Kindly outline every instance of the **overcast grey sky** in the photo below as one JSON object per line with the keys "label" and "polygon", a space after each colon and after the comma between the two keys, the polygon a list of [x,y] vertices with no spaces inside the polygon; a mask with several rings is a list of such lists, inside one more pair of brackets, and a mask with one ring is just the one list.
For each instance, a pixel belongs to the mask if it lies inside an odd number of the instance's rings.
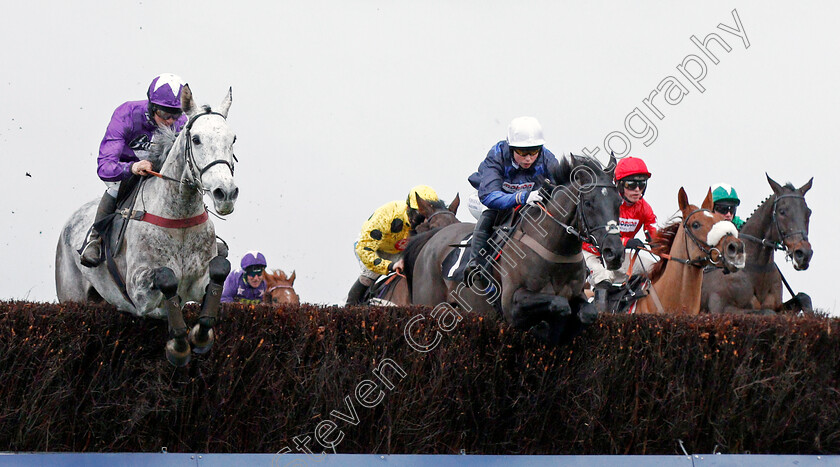
{"label": "overcast grey sky", "polygon": [[[230,243],[234,266],[247,249],[264,251],[270,267],[297,271],[296,289],[304,302],[339,303],[358,273],[352,245],[369,213],[387,201],[404,198],[411,185],[430,184],[448,201],[459,191],[464,200],[472,191],[466,180],[496,141],[503,139],[509,120],[527,114],[541,120],[549,147],[556,155],[604,146],[605,136],[620,130],[631,144],[630,154],[644,158],[654,174],[646,196],[662,222],[677,211],[677,190],[683,185],[694,203],[701,201],[709,185],[721,180],[733,184],[741,195],[744,218],[771,192],[763,173],[800,187],[813,175],[815,185],[806,198],[812,210],[811,239],[815,252],[809,271],[798,272],[776,255],[793,288],[810,293],[816,306],[840,313],[831,268],[840,258],[833,245],[838,228],[836,182],[838,165],[831,139],[838,131],[838,36],[835,30],[840,8],[836,2],[646,2],[354,1],[290,2],[144,1],[126,2],[14,2],[4,5],[0,55],[0,146],[7,188],[0,216],[0,299],[54,300],[54,255],[59,229],[78,206],[101,195],[105,187],[95,174],[98,146],[113,109],[126,100],[143,99],[150,80],[162,71],[179,74],[190,84],[197,101],[217,105],[230,85],[234,90],[229,122],[238,136],[236,180],[242,195],[228,221],[215,221],[218,233]],[[688,90],[674,106],[654,97],[661,119],[643,101],[670,75]],[[731,50],[710,44],[717,65],[691,41],[715,32]],[[698,75],[702,59],[706,76],[695,86],[677,68],[687,59],[685,72]],[[746,38],[731,33],[737,27],[732,10],[736,10]],[[641,114],[657,128],[644,137],[644,124]],[[625,119],[638,107],[640,113],[625,129]],[[618,136],[609,140],[617,151],[623,150]],[[472,222],[464,203],[459,218]]]}

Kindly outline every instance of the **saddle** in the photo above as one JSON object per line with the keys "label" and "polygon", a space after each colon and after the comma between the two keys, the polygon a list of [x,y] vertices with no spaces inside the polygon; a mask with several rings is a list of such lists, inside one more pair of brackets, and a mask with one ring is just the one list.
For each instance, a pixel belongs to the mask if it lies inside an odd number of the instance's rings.
{"label": "saddle", "polygon": [[362,303],[367,303],[368,305],[385,306],[396,306],[396,304],[384,298],[388,296],[392,289],[395,285],[399,276],[395,271],[388,274],[380,276],[377,280],[368,290],[362,298]]}
{"label": "saddle", "polygon": [[607,295],[607,301],[608,309],[616,314],[623,313],[635,313],[635,302],[640,299],[648,295],[647,289],[650,285],[649,279],[643,275],[636,274],[631,276],[624,284],[611,286],[608,290]]}
{"label": "saddle", "polygon": [[[449,245],[455,248],[446,255],[441,266],[441,275],[446,281],[460,282],[464,280],[464,272],[471,256],[473,232],[469,232],[459,243]],[[524,217],[515,209],[498,218],[493,228],[494,232],[489,239],[487,247],[492,249],[490,263],[498,260],[501,250]]]}

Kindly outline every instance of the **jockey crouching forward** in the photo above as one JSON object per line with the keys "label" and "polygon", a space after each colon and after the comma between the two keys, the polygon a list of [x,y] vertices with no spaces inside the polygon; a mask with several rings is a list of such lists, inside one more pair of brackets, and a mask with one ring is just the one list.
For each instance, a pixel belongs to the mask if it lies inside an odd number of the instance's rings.
{"label": "jockey crouching forward", "polygon": [[[163,73],[152,80],[147,92],[147,100],[129,101],[117,107],[112,116],[100,145],[98,160],[97,175],[105,182],[107,189],[99,202],[94,221],[94,225],[115,211],[120,182],[134,175],[148,175],[148,171],[153,169],[151,161],[140,159],[135,152],[148,150],[154,133],[158,127],[169,127],[177,131],[185,124],[187,119],[181,111],[181,92],[184,84],[182,78],[170,73]],[[97,267],[102,261],[102,233],[92,226],[80,251],[81,257],[81,264],[87,267]]]}
{"label": "jockey crouching forward", "polygon": [[231,272],[225,280],[223,292],[221,298],[222,303],[258,304],[262,302],[267,287],[265,282],[263,273],[267,265],[266,260],[263,254],[257,251],[253,251],[245,254],[241,260],[239,269]]}
{"label": "jockey crouching forward", "polygon": [[626,250],[622,265],[618,270],[610,271],[604,266],[600,254],[588,243],[583,244],[583,254],[590,273],[588,280],[594,290],[596,307],[599,313],[607,312],[607,292],[612,283],[623,283],[628,279],[627,272],[632,256],[639,253],[635,260],[632,273],[645,273],[656,261],[652,256],[639,250],[643,245],[642,241],[634,237],[643,228],[649,238],[654,239],[658,233],[654,225],[656,217],[651,207],[643,198],[648,180],[651,176],[643,160],[633,157],[625,157],[618,162],[615,172],[616,185],[623,201],[620,206],[619,225],[621,238]]}
{"label": "jockey crouching forward", "polygon": [[[509,123],[507,138],[494,145],[480,164],[477,171],[470,176],[468,180],[478,191],[478,197],[482,205],[486,207],[478,218],[473,235],[470,260],[464,274],[466,278],[473,278],[475,286],[480,290],[486,290],[490,285],[487,279],[490,273],[489,264],[492,255],[487,246],[497,219],[518,205],[534,203],[543,200],[538,191],[546,178],[555,183],[554,175],[559,167],[559,163],[554,155],[544,146],[545,142],[541,126],[534,117],[517,117]],[[483,268],[487,275],[472,273],[479,268]]]}
{"label": "jockey crouching forward", "polygon": [[358,305],[367,291],[380,276],[392,272],[402,272],[403,262],[399,255],[405,249],[408,238],[419,224],[425,220],[418,210],[418,195],[427,201],[439,201],[438,196],[434,189],[425,185],[418,185],[411,189],[405,201],[392,201],[378,208],[363,225],[358,241],[354,244],[355,254],[360,266],[361,274],[349,291],[346,306]]}

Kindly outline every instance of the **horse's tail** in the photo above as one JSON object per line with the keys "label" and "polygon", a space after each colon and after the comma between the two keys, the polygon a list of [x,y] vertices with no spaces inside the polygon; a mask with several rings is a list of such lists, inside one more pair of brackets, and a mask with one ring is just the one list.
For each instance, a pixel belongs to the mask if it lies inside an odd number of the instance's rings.
{"label": "horse's tail", "polygon": [[437,228],[416,235],[410,238],[407,246],[403,253],[404,267],[404,272],[408,289],[409,302],[411,302],[412,292],[412,275],[414,265],[423,247],[432,237],[436,233],[441,229]]}

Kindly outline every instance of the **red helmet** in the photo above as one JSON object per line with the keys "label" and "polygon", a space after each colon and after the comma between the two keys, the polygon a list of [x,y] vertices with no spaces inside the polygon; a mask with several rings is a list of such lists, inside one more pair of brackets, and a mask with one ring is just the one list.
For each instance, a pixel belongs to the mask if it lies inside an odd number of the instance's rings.
{"label": "red helmet", "polygon": [[651,174],[648,170],[643,160],[635,157],[625,157],[620,160],[617,165],[615,171],[615,180],[618,181],[632,175],[643,175],[650,178]]}

